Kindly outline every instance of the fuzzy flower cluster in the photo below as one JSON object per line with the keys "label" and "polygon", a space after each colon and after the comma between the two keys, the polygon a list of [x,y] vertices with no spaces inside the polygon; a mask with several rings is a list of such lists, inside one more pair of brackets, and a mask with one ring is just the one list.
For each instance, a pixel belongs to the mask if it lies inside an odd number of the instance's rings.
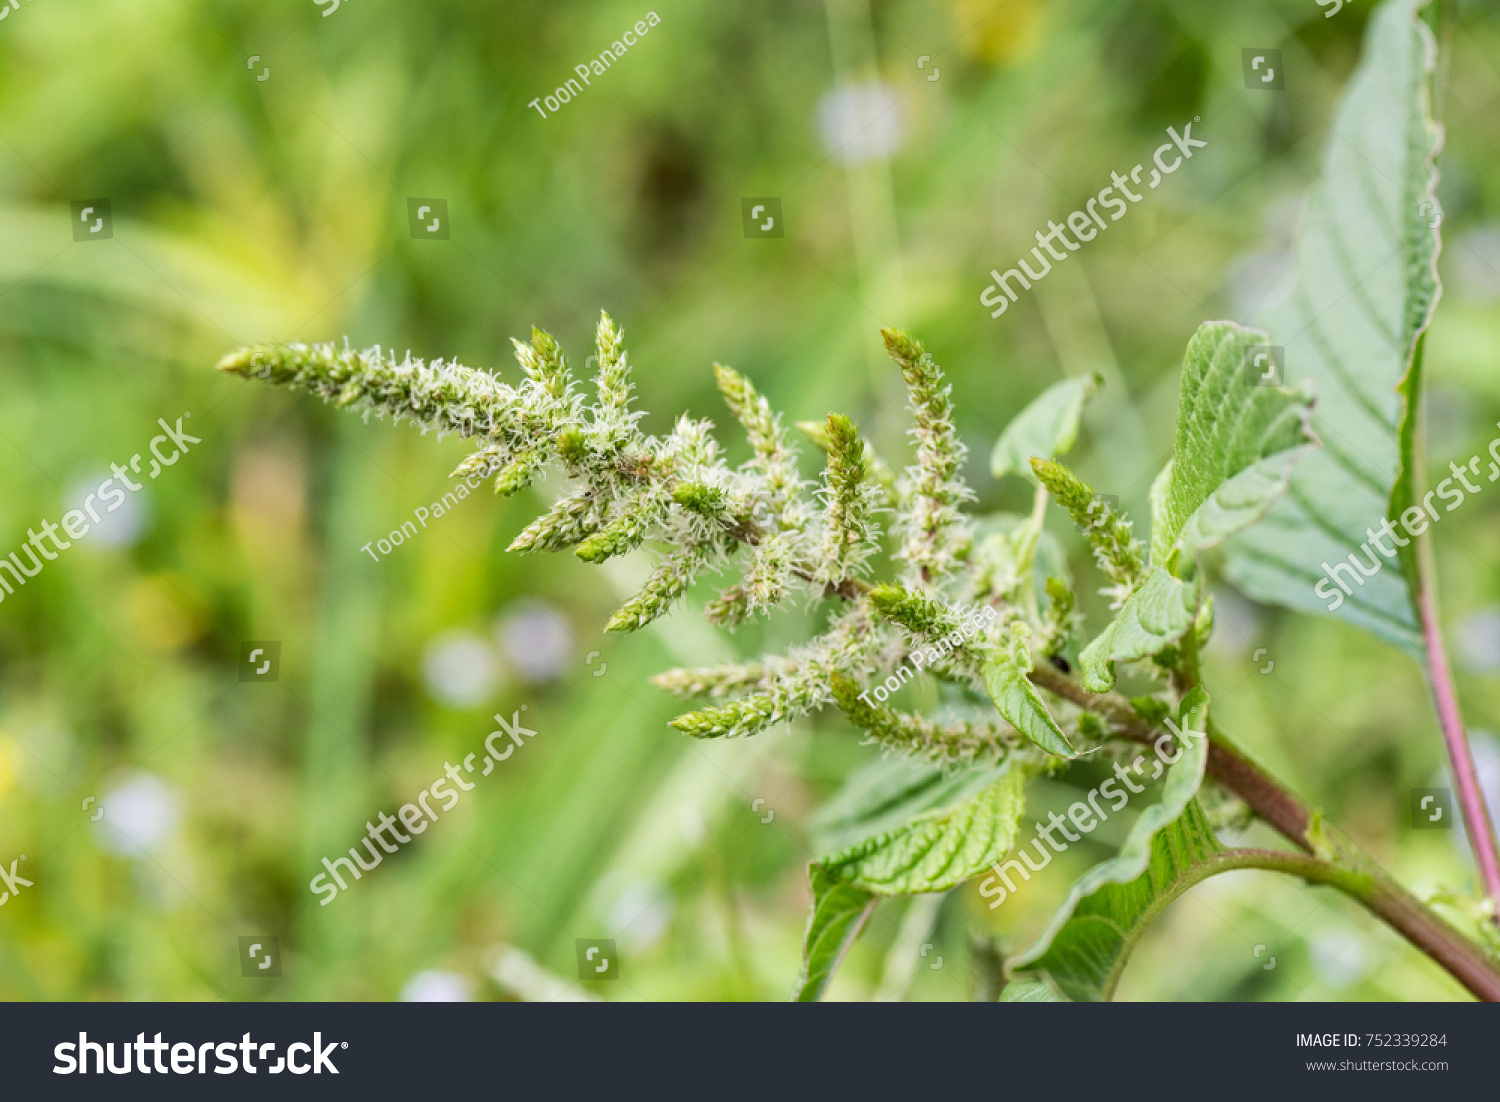
{"label": "fuzzy flower cluster", "polygon": [[[831,413],[824,424],[800,426],[826,455],[820,481],[804,480],[796,448],[782,421],[748,379],[726,366],[714,366],[719,391],[749,440],[752,456],[737,468],[727,464],[709,422],[681,417],[667,437],[645,435],[632,405],[631,370],[618,327],[604,314],[596,329],[597,372],[591,395],[580,388],[555,340],[540,330],[514,347],[524,377],[516,386],[457,363],[327,345],[281,344],[245,348],[222,359],[220,370],[311,392],[336,405],[472,438],[478,447],[454,474],[495,471],[495,492],[509,496],[531,485],[549,465],[562,469],[568,488],[509,545],[515,551],[572,551],[580,559],[597,564],[650,544],[661,549],[658,564],[644,584],[609,620],[608,630],[635,631],[663,615],[692,584],[708,572],[739,571],[705,607],[710,621],[731,628],[797,597],[832,602],[825,631],[789,652],[744,664],[670,671],[655,678],[657,686],[705,705],[672,721],[679,730],[701,738],[747,736],[834,703],[881,744],[943,762],[1002,756],[1017,744],[1017,733],[987,709],[989,721],[942,724],[861,702],[859,686],[899,668],[924,641],[955,635],[954,603],[999,609],[983,630],[932,667],[935,674],[982,691],[983,654],[1014,614],[969,560],[974,536],[961,508],[973,496],[959,475],[964,456],[942,372],[918,342],[898,330],[884,330],[884,340],[907,385],[915,460],[897,477],[879,462],[849,418]],[[882,544],[877,516],[891,511],[901,585],[873,586],[866,578]]]}
{"label": "fuzzy flower cluster", "polygon": [[1034,458],[1030,463],[1041,483],[1087,535],[1094,551],[1096,562],[1115,584],[1103,591],[1113,597],[1112,607],[1119,608],[1146,577],[1147,567],[1143,547],[1134,537],[1132,523],[1107,500],[1099,495],[1075,474],[1059,462]]}

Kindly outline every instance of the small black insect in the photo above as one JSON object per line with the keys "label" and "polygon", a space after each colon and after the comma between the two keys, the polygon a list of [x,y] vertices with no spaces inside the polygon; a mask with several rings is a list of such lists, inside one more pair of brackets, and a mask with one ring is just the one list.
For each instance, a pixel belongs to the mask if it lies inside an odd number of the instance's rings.
{"label": "small black insect", "polygon": [[1056,669],[1065,674],[1069,674],[1072,672],[1070,663],[1062,655],[1058,654],[1049,657],[1050,662]]}

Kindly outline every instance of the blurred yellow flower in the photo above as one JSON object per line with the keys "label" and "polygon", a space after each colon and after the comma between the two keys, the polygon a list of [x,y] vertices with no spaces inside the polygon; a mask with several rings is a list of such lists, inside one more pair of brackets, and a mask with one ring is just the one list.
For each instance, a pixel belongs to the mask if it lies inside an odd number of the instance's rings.
{"label": "blurred yellow flower", "polygon": [[1039,41],[1044,9],[1040,0],[949,0],[955,34],[963,51],[967,56],[990,63],[1005,63],[1022,59],[1030,53]]}
{"label": "blurred yellow flower", "polygon": [[0,734],[0,796],[7,794],[14,783],[16,768],[16,743],[8,736]]}
{"label": "blurred yellow flower", "polygon": [[132,637],[153,649],[167,651],[176,649],[197,638],[203,630],[202,611],[195,597],[186,591],[183,579],[166,575],[137,580],[131,587],[126,598],[126,617]]}

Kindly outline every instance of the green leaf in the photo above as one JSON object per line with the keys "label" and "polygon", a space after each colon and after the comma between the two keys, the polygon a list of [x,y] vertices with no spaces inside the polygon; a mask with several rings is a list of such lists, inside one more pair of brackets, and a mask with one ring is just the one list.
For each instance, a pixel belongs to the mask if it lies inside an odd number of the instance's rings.
{"label": "green leaf", "polygon": [[1108,692],[1115,683],[1113,662],[1154,656],[1180,640],[1194,624],[1199,581],[1184,582],[1158,567],[1126,602],[1110,625],[1081,652],[1079,662],[1084,687],[1093,692]]}
{"label": "green leaf", "polygon": [[1191,515],[1178,538],[1179,555],[1183,570],[1187,571],[1201,553],[1217,546],[1260,521],[1287,490],[1296,464],[1305,454],[1302,449],[1280,453],[1254,463],[1226,481]]}
{"label": "green leaf", "polygon": [[1004,988],[999,998],[998,1002],[1063,1002],[1046,983],[1038,981],[1013,981]]}
{"label": "green leaf", "polygon": [[1252,350],[1268,341],[1264,334],[1227,322],[1202,324],[1189,343],[1183,362],[1173,457],[1151,486],[1153,572],[1122,606],[1114,622],[1079,656],[1087,689],[1104,692],[1115,684],[1111,662],[1155,656],[1179,641],[1194,624],[1205,590],[1197,578],[1198,556],[1263,518],[1289,484],[1294,467],[1315,442],[1309,431],[1310,395],[1284,387],[1256,385]]}
{"label": "green leaf", "polygon": [[1003,717],[1033,743],[1049,753],[1071,759],[1076,753],[1048,709],[1040,694],[1027,676],[1033,667],[1030,649],[1031,630],[1023,621],[1014,621],[1011,626],[1011,636],[1007,645],[992,652],[984,671],[987,692]]}
{"label": "green leaf", "polygon": [[792,994],[792,1001],[809,1002],[820,999],[872,911],[876,901],[875,896],[841,881],[815,863],[808,867],[813,902],[804,940],[804,956],[802,973]]}
{"label": "green leaf", "polygon": [[944,892],[979,874],[1013,847],[1024,802],[1024,786],[1031,769],[1012,759],[1004,764],[997,779],[949,809],[926,812],[894,829],[865,839],[816,863],[833,878],[852,887],[884,895]]}
{"label": "green leaf", "polygon": [[[1234,524],[1252,524],[1269,508],[1288,477],[1291,467],[1312,442],[1308,427],[1311,396],[1284,387],[1257,385],[1253,369],[1253,350],[1268,343],[1267,335],[1229,322],[1211,322],[1201,325],[1187,346],[1180,380],[1175,442],[1171,461],[1152,489],[1153,521],[1151,548],[1153,566],[1171,567],[1174,551],[1190,572],[1193,558],[1182,552],[1214,545],[1239,529]],[[1195,548],[1184,548],[1182,538],[1191,524],[1198,535]],[[1253,470],[1255,474],[1231,487],[1237,476]]]}
{"label": "green leaf", "polygon": [[1208,753],[1207,724],[1208,696],[1198,687],[1182,700],[1179,725],[1186,737],[1178,738],[1178,759],[1169,766],[1159,802],[1146,809],[1137,820],[1116,856],[1094,867],[1076,883],[1038,941],[1015,960],[1015,969],[1045,971],[1072,1000],[1093,1001],[1110,998],[1129,954],[1147,925],[1166,905],[1209,873],[1202,863],[1221,849],[1195,797],[1202,780]]}
{"label": "green leaf", "polygon": [[840,790],[811,816],[808,826],[814,853],[834,853],[881,834],[895,830],[920,815],[953,806],[994,782],[1005,771],[1002,765],[973,766],[964,768],[940,767],[897,754],[879,756],[850,775]]}
{"label": "green leaf", "polygon": [[839,793],[814,816],[810,825],[816,849],[835,854],[809,866],[813,905],[805,940],[803,973],[793,997],[797,1002],[819,999],[880,895],[944,891],[977,874],[1012,846],[1023,806],[1027,769],[1015,762],[947,770],[899,757],[883,757],[854,772]]}
{"label": "green leaf", "polygon": [[1083,406],[1103,382],[1101,375],[1094,374],[1085,377],[1066,380],[1050,387],[1023,409],[1000,436],[992,454],[991,469],[995,479],[1018,473],[1036,482],[1030,463],[1031,457],[1049,459],[1067,452],[1076,443]]}
{"label": "green leaf", "polygon": [[1143,872],[1129,883],[1108,882],[1074,903],[1068,922],[1052,936],[1048,950],[1029,966],[1046,973],[1071,1000],[1100,1001],[1111,999],[1129,956],[1149,923],[1180,895],[1212,873],[1212,868],[1204,863],[1221,849],[1197,800],[1191,800],[1180,817],[1153,834]]}
{"label": "green leaf", "polygon": [[[1416,563],[1388,536],[1380,544],[1403,557],[1393,561],[1368,538],[1413,502],[1414,441],[1420,379],[1419,345],[1441,291],[1434,266],[1439,247],[1434,162],[1443,137],[1430,112],[1430,87],[1437,57],[1433,35],[1417,14],[1426,0],[1386,0],[1368,22],[1363,57],[1340,102],[1297,248],[1296,278],[1288,297],[1259,319],[1284,347],[1287,377],[1312,380],[1319,399],[1313,427],[1326,446],[1298,469],[1289,493],[1260,525],[1228,546],[1227,576],[1255,600],[1337,616],[1421,658]],[[1382,569],[1358,586],[1347,578],[1350,594],[1327,579],[1323,564],[1335,565],[1351,556]]]}

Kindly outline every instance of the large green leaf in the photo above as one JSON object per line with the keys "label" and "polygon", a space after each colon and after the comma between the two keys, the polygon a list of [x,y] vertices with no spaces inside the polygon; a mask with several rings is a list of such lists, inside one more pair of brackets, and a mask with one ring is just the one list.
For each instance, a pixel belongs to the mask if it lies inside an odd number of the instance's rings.
{"label": "large green leaf", "polygon": [[934,765],[901,755],[887,754],[876,758],[851,774],[837,793],[811,816],[808,827],[814,853],[836,853],[873,837],[893,831],[920,815],[952,807],[998,779],[1006,767],[1002,764],[959,767]]}
{"label": "large green leaf", "polygon": [[805,933],[803,969],[792,995],[792,1001],[816,1001],[822,997],[848,950],[855,940],[874,907],[877,898],[872,894],[844,883],[814,863],[808,870],[813,900],[807,929]]}
{"label": "large green leaf", "polygon": [[1055,384],[1026,406],[1009,425],[996,443],[991,460],[992,473],[997,479],[1010,474],[1021,474],[1035,483],[1037,479],[1028,461],[1033,457],[1051,459],[1068,451],[1076,441],[1083,406],[1103,381],[1099,375],[1090,375]]}
{"label": "large green leaf", "polygon": [[1030,768],[1010,758],[994,781],[949,809],[929,811],[892,830],[865,839],[815,863],[831,877],[853,887],[883,895],[944,892],[981,873],[1013,846],[1024,803],[1024,787]]}
{"label": "large green leaf", "polygon": [[1024,786],[1032,767],[1014,758],[997,765],[947,771],[898,759],[864,766],[814,820],[814,840],[824,844],[842,843],[842,848],[808,867],[814,903],[805,936],[803,973],[792,996],[797,1001],[819,1000],[879,896],[946,891],[979,874],[1013,846],[1024,804]]}
{"label": "large green leaf", "polygon": [[1076,753],[1050,712],[1040,694],[1027,676],[1033,666],[1030,650],[1030,630],[1022,621],[1014,621],[1011,626],[1011,635],[1007,644],[992,651],[984,672],[987,691],[1002,716],[1028,739],[1047,752],[1065,758],[1073,758]]}
{"label": "large green leaf", "polygon": [[[1096,1000],[1110,996],[1128,955],[1149,921],[1196,880],[1202,861],[1221,849],[1194,797],[1202,781],[1208,753],[1207,725],[1208,697],[1200,687],[1182,700],[1179,724],[1185,736],[1177,740],[1178,758],[1168,767],[1159,802],[1147,808],[1136,821],[1117,855],[1093,868],[1076,883],[1037,942],[1015,960],[1016,970],[1044,970],[1071,999]],[[1144,756],[1132,766],[1139,776]]]}
{"label": "large green leaf", "polygon": [[1267,342],[1264,334],[1227,322],[1203,324],[1189,343],[1183,361],[1173,457],[1151,487],[1153,573],[1126,601],[1113,623],[1079,655],[1086,687],[1102,693],[1114,685],[1112,662],[1155,655],[1179,640],[1192,625],[1204,592],[1197,576],[1197,556],[1262,519],[1289,484],[1295,465],[1315,442],[1309,431],[1310,396],[1301,391],[1260,383],[1253,368],[1255,351]]}
{"label": "large green leaf", "polygon": [[[1418,15],[1427,0],[1388,0],[1372,14],[1365,36],[1364,56],[1341,99],[1297,248],[1297,276],[1288,296],[1260,319],[1284,348],[1287,378],[1312,380],[1319,400],[1313,425],[1325,448],[1298,468],[1289,493],[1259,526],[1229,544],[1227,572],[1238,587],[1260,601],[1336,615],[1420,657],[1421,645],[1415,602],[1417,572],[1410,556],[1383,561],[1368,536],[1412,503],[1413,455],[1420,368],[1417,350],[1440,293],[1435,266],[1439,246],[1435,159],[1443,138],[1430,113],[1430,85],[1436,62],[1434,37]],[[1380,571],[1346,594],[1325,579],[1324,563],[1334,565],[1351,555]]]}

